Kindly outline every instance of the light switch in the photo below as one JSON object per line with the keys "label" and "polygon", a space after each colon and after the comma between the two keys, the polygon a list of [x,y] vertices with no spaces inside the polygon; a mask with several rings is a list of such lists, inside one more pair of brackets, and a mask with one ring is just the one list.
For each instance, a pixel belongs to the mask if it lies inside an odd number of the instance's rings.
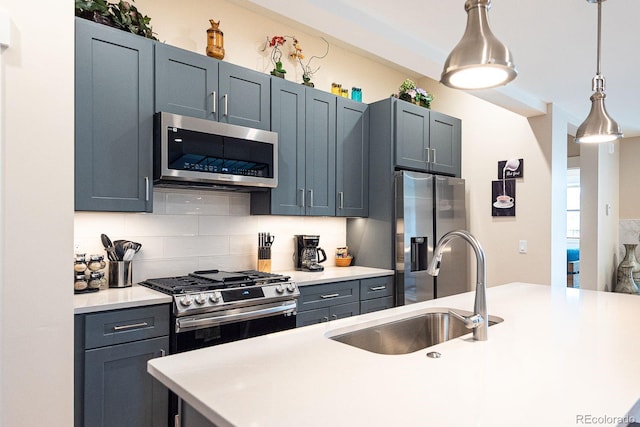
{"label": "light switch", "polygon": [[525,240],[520,240],[519,243],[519,253],[522,254],[526,254],[527,252],[527,241]]}

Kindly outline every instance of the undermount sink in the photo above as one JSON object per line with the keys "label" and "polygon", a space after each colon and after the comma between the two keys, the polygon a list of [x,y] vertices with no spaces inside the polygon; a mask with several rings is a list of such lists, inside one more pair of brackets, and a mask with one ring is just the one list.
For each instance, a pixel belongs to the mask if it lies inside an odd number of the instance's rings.
{"label": "undermount sink", "polygon": [[[419,315],[328,337],[336,341],[375,353],[389,355],[407,354],[453,339],[472,333],[471,329],[466,328],[464,322],[449,314],[449,308],[438,308]],[[502,322],[502,318],[489,315],[489,326]],[[466,316],[474,313],[455,309],[456,313]]]}

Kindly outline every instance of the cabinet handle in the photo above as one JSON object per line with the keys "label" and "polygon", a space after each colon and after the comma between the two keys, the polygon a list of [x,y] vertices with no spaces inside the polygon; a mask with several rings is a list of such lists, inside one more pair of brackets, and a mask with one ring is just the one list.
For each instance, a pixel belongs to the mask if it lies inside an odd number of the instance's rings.
{"label": "cabinet handle", "polygon": [[149,201],[150,191],[149,184],[150,184],[148,176],[145,176],[145,201]]}
{"label": "cabinet handle", "polygon": [[321,295],[321,298],[324,299],[334,298],[340,296],[340,294],[339,293],[335,293],[333,294]]}
{"label": "cabinet handle", "polygon": [[336,320],[338,319],[338,316],[335,314],[333,314],[332,317],[335,321]]}
{"label": "cabinet handle", "polygon": [[310,196],[310,203],[309,207],[313,207],[314,206],[313,197],[313,191],[311,188],[309,191],[308,189]]}
{"label": "cabinet handle", "polygon": [[328,316],[324,316],[322,319],[322,321],[326,322],[330,322],[328,321],[330,320]]}
{"label": "cabinet handle", "polygon": [[435,148],[431,149],[433,150],[433,162],[434,164],[437,163],[436,156],[436,150]]}
{"label": "cabinet handle", "polygon": [[228,114],[228,95],[226,94],[222,97],[224,97],[224,116],[227,116]]}
{"label": "cabinet handle", "polygon": [[164,349],[160,349],[160,357],[165,357],[166,355],[166,351]]}
{"label": "cabinet handle", "polygon": [[344,209],[344,192],[339,192],[339,207],[340,209]]}
{"label": "cabinet handle", "polygon": [[180,417],[181,416],[177,414],[174,418],[174,427],[181,427]]}
{"label": "cabinet handle", "polygon": [[369,288],[371,292],[372,291],[376,291],[385,290],[386,288],[386,287],[384,284],[383,286],[371,287]]}
{"label": "cabinet handle", "polygon": [[301,207],[305,207],[305,190],[304,188],[300,188],[299,190],[301,193]]}
{"label": "cabinet handle", "polygon": [[217,101],[217,95],[216,91],[213,91],[212,94],[212,113],[214,114],[216,113]]}
{"label": "cabinet handle", "polygon": [[115,331],[119,331],[144,327],[145,327],[149,326],[147,322],[141,322],[139,323],[126,325],[118,326],[114,326],[113,329]]}
{"label": "cabinet handle", "polygon": [[430,148],[425,148],[426,152],[426,158],[427,156],[426,163],[430,163]]}

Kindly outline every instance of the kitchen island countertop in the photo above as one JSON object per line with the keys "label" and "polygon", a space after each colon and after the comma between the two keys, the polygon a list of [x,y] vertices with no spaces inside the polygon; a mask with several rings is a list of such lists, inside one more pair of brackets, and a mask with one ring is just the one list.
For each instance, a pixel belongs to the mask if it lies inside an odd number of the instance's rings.
{"label": "kitchen island countertop", "polygon": [[[474,292],[367,314],[151,360],[148,364],[149,372],[217,426],[245,427],[276,426],[453,426],[566,426],[586,424],[599,417],[614,426],[629,419],[624,417],[640,397],[640,331],[637,320],[640,315],[640,297],[628,295],[521,283],[514,283],[488,288],[488,313],[504,318],[503,322],[490,327],[488,342],[473,341],[469,335],[405,355],[384,355],[372,353],[331,340],[328,336],[411,316],[434,307],[451,307],[469,311],[473,306]],[[427,351],[439,351],[443,357],[436,359],[426,357]]]}

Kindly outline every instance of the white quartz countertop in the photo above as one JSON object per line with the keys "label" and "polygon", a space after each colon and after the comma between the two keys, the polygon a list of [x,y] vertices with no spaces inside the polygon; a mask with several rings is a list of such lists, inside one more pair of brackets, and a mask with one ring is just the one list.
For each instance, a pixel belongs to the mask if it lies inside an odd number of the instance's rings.
{"label": "white quartz countertop", "polygon": [[168,295],[155,291],[141,285],[133,284],[131,287],[102,289],[96,292],[89,293],[75,294],[73,298],[74,308],[74,314],[80,314],[110,310],[128,308],[172,302],[172,297]]}
{"label": "white quartz countertop", "polygon": [[[216,425],[245,427],[276,426],[404,426],[568,426],[589,424],[585,420],[604,416],[615,427],[640,397],[640,297],[628,295],[517,283],[488,288],[488,313],[504,318],[504,322],[489,327],[489,341],[472,341],[469,335],[405,355],[384,355],[372,353],[331,340],[327,336],[414,315],[434,307],[446,307],[470,310],[473,306],[473,292],[339,320],[151,360],[148,364],[148,371]],[[427,358],[426,353],[436,350],[443,355],[438,359]]]}
{"label": "white quartz countertop", "polygon": [[395,273],[393,270],[356,266],[350,266],[348,267],[325,267],[324,271],[320,272],[312,272],[291,270],[285,271],[278,271],[274,273],[290,276],[293,281],[299,286],[314,285],[318,284],[335,282],[349,280],[356,280],[391,275]]}

